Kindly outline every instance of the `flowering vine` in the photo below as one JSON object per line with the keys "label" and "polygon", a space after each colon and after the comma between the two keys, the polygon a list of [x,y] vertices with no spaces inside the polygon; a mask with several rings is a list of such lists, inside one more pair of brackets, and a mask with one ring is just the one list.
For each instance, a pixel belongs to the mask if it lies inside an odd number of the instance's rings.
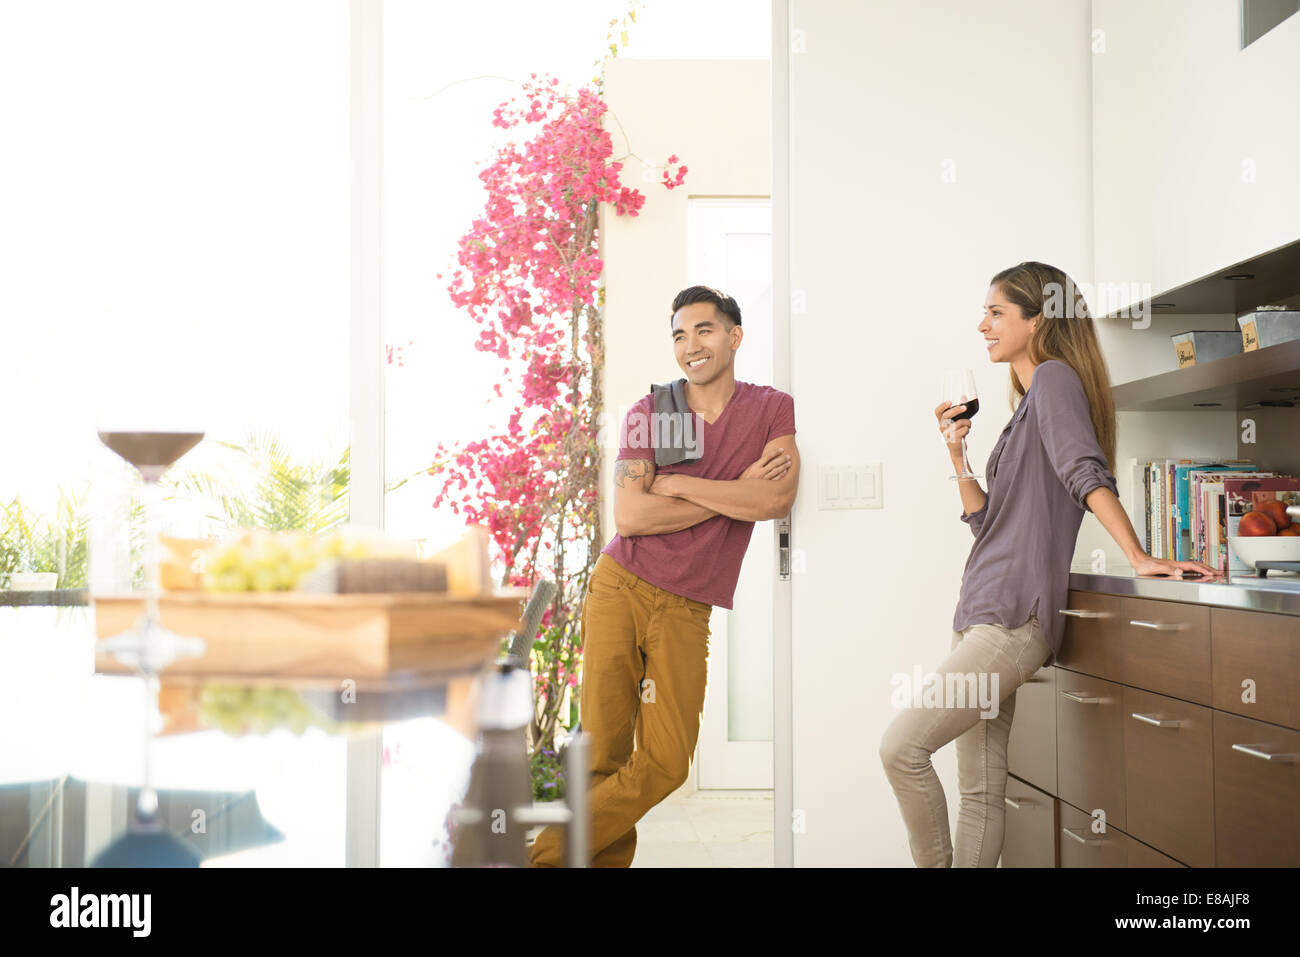
{"label": "flowering vine", "polygon": [[[604,359],[599,211],[602,203],[617,215],[637,216],[646,197],[619,181],[623,164],[614,159],[600,82],[567,95],[556,80],[531,74],[517,95],[493,110],[494,127],[529,130],[528,138],[504,145],[479,176],[488,195],[483,210],[460,240],[447,291],[452,301],[479,326],[474,348],[502,359],[502,375],[492,392],[515,403],[502,431],[454,448],[439,444],[430,473],[440,479],[434,507],[445,505],[490,530],[506,584],[529,587],[543,576],[559,586],[533,647],[536,707],[530,738],[535,754],[553,750],[557,728],[577,723],[576,693],[569,695],[569,715],[560,715],[567,689],[578,687],[581,643],[577,613],[600,548],[598,423],[603,407],[601,384]],[[663,185],[670,189],[682,184],[687,170],[674,154],[664,168]]]}

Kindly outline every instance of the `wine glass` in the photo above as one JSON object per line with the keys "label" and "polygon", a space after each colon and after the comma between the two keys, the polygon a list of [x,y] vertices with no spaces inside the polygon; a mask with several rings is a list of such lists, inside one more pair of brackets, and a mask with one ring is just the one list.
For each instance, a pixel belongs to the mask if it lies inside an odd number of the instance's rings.
{"label": "wine glass", "polygon": [[[951,418],[952,422],[973,417],[979,411],[979,403],[973,371],[969,369],[952,369],[944,374],[941,399],[955,405],[966,405],[965,409]],[[948,477],[955,480],[983,477],[971,469],[967,453],[966,438],[963,434],[962,441],[962,472]]]}
{"label": "wine glass", "polygon": [[[129,630],[101,641],[100,649],[143,674],[147,699],[146,713],[156,718],[158,711],[159,672],[178,658],[203,655],[205,644],[201,638],[178,635],[161,626],[158,603],[161,590],[159,565],[161,548],[160,515],[161,494],[158,483],[170,466],[203,440],[204,431],[189,427],[122,428],[124,424],[139,426],[138,422],[124,423],[101,420],[97,431],[102,443],[134,467],[145,484],[142,500],[146,529],[144,551],[145,569],[144,610]],[[199,858],[188,845],[166,831],[157,815],[159,802],[150,778],[150,746],[154,728],[145,732],[144,775],[132,821],[126,833],[99,855],[91,866],[198,866]]]}

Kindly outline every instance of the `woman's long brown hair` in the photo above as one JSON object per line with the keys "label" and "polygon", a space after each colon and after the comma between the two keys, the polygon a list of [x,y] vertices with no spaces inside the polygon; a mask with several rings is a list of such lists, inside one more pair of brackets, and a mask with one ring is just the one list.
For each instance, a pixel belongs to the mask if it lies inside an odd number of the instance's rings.
{"label": "woman's long brown hair", "polygon": [[[1027,350],[1030,360],[1036,365],[1049,359],[1057,359],[1071,366],[1080,378],[1089,404],[1091,419],[1098,444],[1105,455],[1109,469],[1114,474],[1117,426],[1109,375],[1086,301],[1071,278],[1058,268],[1040,262],[1023,262],[996,274],[989,284],[997,286],[1005,298],[1019,307],[1025,320],[1042,317],[1031,336]],[[1010,399],[1014,410],[1026,392],[1012,365],[1010,369]]]}

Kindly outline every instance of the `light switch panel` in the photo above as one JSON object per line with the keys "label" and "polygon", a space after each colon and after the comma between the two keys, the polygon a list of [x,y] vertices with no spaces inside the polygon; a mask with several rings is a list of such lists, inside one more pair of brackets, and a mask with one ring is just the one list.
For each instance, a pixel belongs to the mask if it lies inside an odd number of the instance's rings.
{"label": "light switch panel", "polygon": [[860,493],[864,504],[859,507],[868,508],[883,508],[882,463],[876,462],[862,467],[863,478]]}
{"label": "light switch panel", "polygon": [[872,463],[867,465],[819,466],[818,494],[818,509],[858,509],[883,507],[883,493],[881,477],[881,463]]}

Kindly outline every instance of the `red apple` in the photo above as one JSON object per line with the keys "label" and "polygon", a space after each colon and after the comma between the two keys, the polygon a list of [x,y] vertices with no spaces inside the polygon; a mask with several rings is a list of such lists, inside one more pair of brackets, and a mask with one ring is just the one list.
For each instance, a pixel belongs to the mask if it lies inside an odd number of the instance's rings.
{"label": "red apple", "polygon": [[1266,501],[1257,506],[1256,510],[1266,512],[1274,521],[1279,531],[1293,524],[1287,512],[1287,503],[1280,500],[1275,499],[1270,501]]}
{"label": "red apple", "polygon": [[1259,510],[1251,510],[1241,517],[1237,535],[1245,537],[1272,536],[1277,534],[1277,524],[1267,512]]}

